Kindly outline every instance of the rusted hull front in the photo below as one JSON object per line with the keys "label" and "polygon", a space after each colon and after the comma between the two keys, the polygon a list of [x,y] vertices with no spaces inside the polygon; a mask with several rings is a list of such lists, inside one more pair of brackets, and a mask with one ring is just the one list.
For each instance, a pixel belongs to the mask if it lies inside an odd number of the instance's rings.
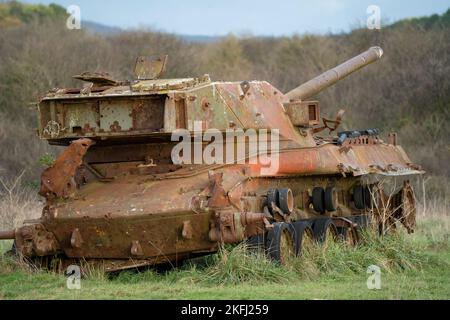
{"label": "rusted hull front", "polygon": [[152,258],[158,261],[170,261],[172,257],[182,256],[190,253],[214,250],[216,246],[208,239],[209,223],[210,219],[209,214],[196,214],[192,212],[184,212],[161,215],[141,216],[125,218],[97,219],[54,219],[44,222],[45,227],[55,235],[65,255],[70,258],[124,259],[145,259]]}

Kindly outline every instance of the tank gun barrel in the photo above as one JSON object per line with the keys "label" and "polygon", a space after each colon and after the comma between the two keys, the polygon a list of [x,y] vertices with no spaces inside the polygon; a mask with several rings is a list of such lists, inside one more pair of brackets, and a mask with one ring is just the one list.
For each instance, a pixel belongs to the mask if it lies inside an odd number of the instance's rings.
{"label": "tank gun barrel", "polygon": [[0,240],[11,240],[15,239],[15,230],[11,230],[7,231],[0,231]]}
{"label": "tank gun barrel", "polygon": [[380,59],[383,54],[383,50],[379,47],[371,47],[370,49],[332,69],[312,79],[289,92],[285,95],[291,100],[303,100],[313,96],[325,89],[331,86],[356,71]]}

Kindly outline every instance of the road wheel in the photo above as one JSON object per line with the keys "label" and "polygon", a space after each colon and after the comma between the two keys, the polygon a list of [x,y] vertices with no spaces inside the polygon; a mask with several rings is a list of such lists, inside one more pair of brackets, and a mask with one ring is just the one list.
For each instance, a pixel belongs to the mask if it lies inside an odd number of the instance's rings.
{"label": "road wheel", "polygon": [[324,189],[320,187],[317,187],[313,189],[312,196],[313,207],[316,212],[320,213],[324,213],[325,211],[325,205],[324,207],[325,201],[325,193]]}
{"label": "road wheel", "polygon": [[402,200],[401,209],[401,216],[400,220],[406,229],[409,234],[414,232],[416,225],[416,204],[414,192],[412,188],[408,182],[403,189],[401,195]]}
{"label": "road wheel", "polygon": [[357,224],[357,228],[361,230],[367,228],[371,224],[371,220],[369,215],[359,215],[353,217],[353,221]]}
{"label": "road wheel", "polygon": [[284,189],[278,189],[278,201],[280,209],[286,214],[290,214],[293,212],[294,208],[294,198],[291,189],[287,188],[282,188]]}
{"label": "road wheel", "polygon": [[285,265],[291,258],[295,257],[294,230],[292,225],[284,222],[273,224],[273,229],[268,232],[267,239],[267,253],[270,259],[281,264]]}
{"label": "road wheel", "polygon": [[264,252],[265,248],[265,244],[267,236],[267,234],[266,233],[262,233],[254,236],[249,237],[246,242],[247,248],[253,251],[260,252]]}
{"label": "road wheel", "polygon": [[278,206],[278,190],[276,189],[270,189],[267,194],[267,204],[270,212],[273,214],[272,205],[272,203],[277,206]]}
{"label": "road wheel", "polygon": [[338,196],[336,188],[332,187],[327,187],[325,191],[324,198],[325,205],[325,209],[330,212],[333,212],[337,210],[338,206]]}
{"label": "road wheel", "polygon": [[304,230],[304,233],[302,239],[300,255],[306,255],[306,256],[312,252],[316,246],[317,244],[315,240],[314,239],[313,228],[309,227]]}
{"label": "road wheel", "polygon": [[349,246],[353,246],[357,244],[359,240],[358,235],[358,230],[357,228],[347,227],[338,227],[337,230],[339,239]]}
{"label": "road wheel", "polygon": [[337,229],[332,220],[333,219],[326,218],[322,219],[319,219],[315,220],[313,228],[314,234],[314,238],[317,242],[321,243],[325,243],[328,241],[336,241],[338,238],[338,233]]}
{"label": "road wheel", "polygon": [[295,242],[296,246],[295,251],[297,256],[301,256],[302,254],[306,254],[312,250],[315,245],[313,230],[311,226],[311,222],[307,221],[298,221],[294,223],[295,237]]}

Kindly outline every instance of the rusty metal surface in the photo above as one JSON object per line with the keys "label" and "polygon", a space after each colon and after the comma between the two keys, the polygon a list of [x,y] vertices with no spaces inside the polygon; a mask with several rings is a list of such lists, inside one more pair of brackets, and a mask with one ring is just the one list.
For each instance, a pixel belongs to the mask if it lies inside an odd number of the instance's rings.
{"label": "rusty metal surface", "polygon": [[161,132],[164,124],[164,113],[165,97],[157,95],[145,98],[121,98],[93,100],[86,99],[53,101],[48,101],[40,103],[40,134],[41,138],[54,140],[63,138],[76,139],[86,137],[92,138],[101,137],[121,136],[125,135],[129,136]]}
{"label": "rusty metal surface", "polygon": [[[368,144],[352,145],[351,148],[341,147],[331,144],[326,144],[313,148],[305,148],[285,150],[280,152],[278,175],[314,175],[347,174],[355,176],[359,176],[367,174],[380,173],[387,175],[409,175],[420,174],[422,171],[411,168],[409,158],[405,158],[403,154],[397,150],[395,146],[380,143],[378,144]],[[253,169],[254,172],[258,172],[258,169]]]}
{"label": "rusty metal surface", "polygon": [[60,250],[60,243],[56,240],[55,235],[47,230],[44,225],[39,223],[32,225],[27,225],[20,228],[15,232],[15,243],[17,252],[22,256],[27,257],[31,257],[35,256],[39,257],[50,256],[57,254]]}
{"label": "rusty metal surface", "polygon": [[[91,258],[117,259],[138,258],[152,258],[169,256],[196,251],[209,250],[218,245],[210,242],[204,230],[209,230],[209,214],[194,214],[188,211],[184,213],[180,212],[171,214],[147,215],[141,215],[134,217],[123,217],[111,218],[103,217],[91,219],[84,218],[74,219],[54,219],[46,221],[46,227],[55,235],[62,247],[66,256],[74,258],[80,257]],[[183,236],[183,225],[186,220],[190,221],[193,235],[189,238]]]}
{"label": "rusty metal surface", "polygon": [[82,163],[82,159],[93,142],[92,140],[86,139],[82,139],[73,142],[58,158],[52,166],[43,172],[41,179],[41,186],[39,194],[44,197],[49,201],[59,197],[65,198],[77,191],[74,179],[76,171]]}
{"label": "rusty metal surface", "polygon": [[[311,134],[305,137],[300,135],[292,123],[283,105],[286,99],[282,93],[267,82],[252,81],[248,83],[249,87],[246,94],[244,96],[240,83],[222,83],[216,85],[217,90],[224,102],[226,107],[230,109],[236,118],[232,124],[230,122],[226,128],[260,129],[269,128],[278,129],[282,137],[296,142],[303,146],[313,146],[314,144]],[[223,127],[215,127],[221,129]]]}

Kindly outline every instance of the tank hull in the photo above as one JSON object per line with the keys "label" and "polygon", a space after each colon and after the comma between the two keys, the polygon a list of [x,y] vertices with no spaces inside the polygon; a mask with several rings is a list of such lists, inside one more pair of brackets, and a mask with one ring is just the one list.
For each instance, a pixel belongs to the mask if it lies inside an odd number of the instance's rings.
{"label": "tank hull", "polygon": [[[266,176],[260,175],[260,165],[222,165],[204,166],[152,175],[140,174],[131,174],[108,181],[88,183],[66,198],[49,199],[39,223],[42,228],[34,232],[36,236],[23,236],[23,228],[15,232],[19,250],[24,256],[39,257],[57,255],[68,261],[86,260],[92,263],[103,263],[109,271],[148,265],[169,263],[174,265],[190,257],[216,252],[222,243],[238,243],[267,232],[265,218],[291,222],[306,220],[312,222],[325,218],[331,218],[338,222],[358,216],[372,216],[375,208],[359,208],[355,207],[354,188],[360,185],[381,188],[385,197],[391,197],[402,192],[403,188],[415,177],[420,175],[422,171],[413,169],[398,147],[386,144],[353,146],[351,150],[339,151],[343,148],[332,144],[326,144],[320,147],[309,149],[289,149],[280,151],[280,165],[276,174]],[[288,188],[292,191],[295,210],[287,216],[268,214],[268,192]],[[312,190],[316,188],[326,189],[331,186],[337,190],[337,209],[332,211],[317,212],[312,203]],[[36,250],[36,244],[49,237],[41,231],[51,234],[53,243],[42,250]],[[31,239],[31,244],[25,245],[24,238]],[[84,167],[80,163],[77,173]],[[89,150],[84,157],[89,158]]]}
{"label": "tank hull", "polygon": [[[289,251],[298,254],[303,236],[313,234],[317,242],[323,241],[326,234],[340,233],[343,238],[357,239],[358,227],[370,220],[383,232],[401,222],[410,233],[415,228],[415,201],[411,183],[412,179],[424,173],[419,166],[413,164],[397,141],[396,135],[390,134],[388,143],[380,139],[378,130],[347,131],[331,136],[341,123],[343,111],[333,120],[323,119],[324,125],[320,128],[320,110],[318,101],[303,101],[357,70],[382,58],[381,48],[371,49],[286,94],[264,81],[211,82],[209,77],[178,79],[155,79],[165,64],[165,59],[157,61],[153,70],[151,60],[141,58],[136,81],[118,81],[97,73],[84,73],[76,78],[91,83],[81,89],[54,89],[39,102],[39,136],[51,144],[67,146],[52,165],[42,173],[40,194],[47,201],[41,218],[14,231],[0,232],[0,239],[15,239],[15,250],[21,257],[49,262],[56,256],[64,265],[73,261],[104,264],[107,271],[165,263],[175,264],[190,257],[216,252],[221,245],[256,239],[272,259],[283,261],[280,249],[281,238],[296,246]],[[188,143],[190,148],[176,154],[180,139]],[[327,129],[330,135],[324,137],[317,134]],[[214,161],[205,161],[205,155],[213,156]]]}

